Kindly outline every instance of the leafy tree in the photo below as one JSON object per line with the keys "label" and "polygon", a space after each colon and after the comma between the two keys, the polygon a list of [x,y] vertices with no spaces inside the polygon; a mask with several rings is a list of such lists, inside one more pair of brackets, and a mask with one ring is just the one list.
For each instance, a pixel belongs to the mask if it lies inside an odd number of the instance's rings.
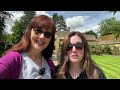
{"label": "leafy tree", "polygon": [[13,27],[12,25],[12,30],[11,31],[13,32],[9,38],[9,41],[14,44],[18,42],[21,38],[22,34],[23,34],[24,30],[22,30],[23,27],[20,21],[16,20],[14,23]]}
{"label": "leafy tree", "polygon": [[111,17],[113,18],[103,20],[100,24],[100,31],[99,32],[101,36],[112,34],[115,34],[117,39],[118,35],[119,37],[120,31],[120,22],[118,19],[117,21],[115,17]]}
{"label": "leafy tree", "polygon": [[65,31],[69,30],[67,28],[67,26],[65,22],[64,17],[61,15],[56,14],[58,13],[54,13],[52,18],[54,21],[57,29],[61,31],[61,30]]}
{"label": "leafy tree", "polygon": [[85,34],[90,35],[94,35],[97,39],[97,35],[94,31],[90,30],[91,31],[86,31]]}
{"label": "leafy tree", "polygon": [[[120,31],[116,31],[118,32],[115,32],[116,40],[120,35]],[[114,15],[118,12],[120,12],[120,11],[111,11],[109,12],[114,14],[112,15]]]}
{"label": "leafy tree", "polygon": [[104,54],[108,54],[111,55],[112,53],[112,51],[109,45],[105,45],[103,51]]}
{"label": "leafy tree", "polygon": [[27,27],[27,26],[31,20],[35,15],[35,11],[24,11],[24,14],[21,18],[20,22],[23,26],[24,31]]}
{"label": "leafy tree", "polygon": [[0,11],[0,40],[3,40],[4,35],[5,31],[4,30],[6,26],[5,23],[6,25],[6,20],[11,18],[12,14],[9,13],[5,11]]}
{"label": "leafy tree", "polygon": [[20,21],[16,20],[13,26],[12,25],[12,30],[11,31],[13,32],[11,36],[10,37],[9,41],[14,44],[18,42],[19,42],[19,41],[23,35],[24,32],[27,27],[27,26],[31,20],[35,15],[35,11],[24,11],[24,15],[20,18]]}
{"label": "leafy tree", "polygon": [[114,16],[118,11],[110,11],[108,12],[113,13]]}

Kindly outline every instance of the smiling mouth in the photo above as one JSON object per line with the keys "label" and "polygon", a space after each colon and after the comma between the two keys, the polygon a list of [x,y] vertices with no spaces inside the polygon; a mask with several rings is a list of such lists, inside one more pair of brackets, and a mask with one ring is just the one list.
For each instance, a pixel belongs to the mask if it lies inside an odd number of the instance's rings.
{"label": "smiling mouth", "polygon": [[44,43],[44,42],[40,40],[36,40],[36,43],[40,45],[43,45]]}

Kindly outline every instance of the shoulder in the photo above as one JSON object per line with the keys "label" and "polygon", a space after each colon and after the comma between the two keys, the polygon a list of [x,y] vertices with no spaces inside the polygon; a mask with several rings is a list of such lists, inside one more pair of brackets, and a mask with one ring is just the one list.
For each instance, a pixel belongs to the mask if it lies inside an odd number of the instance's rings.
{"label": "shoulder", "polygon": [[52,60],[53,59],[47,58],[46,59],[46,60],[49,65],[53,65],[54,67],[54,64]]}
{"label": "shoulder", "polygon": [[51,76],[54,80],[56,72],[55,70],[55,66],[53,62],[50,58],[47,58],[46,60],[50,68],[51,72]]}
{"label": "shoulder", "polygon": [[0,63],[10,63],[14,62],[18,59],[22,60],[20,59],[23,59],[21,57],[21,53],[15,51],[11,51],[9,52],[0,58]]}
{"label": "shoulder", "polygon": [[103,71],[101,71],[103,70],[99,68],[94,70],[96,71],[94,72],[98,72],[98,75],[99,79],[106,79],[106,77]]}
{"label": "shoulder", "polygon": [[99,78],[102,79],[107,79],[103,71],[100,69],[99,72]]}
{"label": "shoulder", "polygon": [[19,76],[20,68],[22,61],[22,57],[20,53],[19,52],[11,51],[9,52],[2,57],[0,59],[0,78],[18,78]]}

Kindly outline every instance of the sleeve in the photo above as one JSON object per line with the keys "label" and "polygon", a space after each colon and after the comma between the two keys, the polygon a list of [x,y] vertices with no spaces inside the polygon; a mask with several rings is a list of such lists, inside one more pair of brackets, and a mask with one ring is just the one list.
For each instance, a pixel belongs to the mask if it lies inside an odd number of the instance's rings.
{"label": "sleeve", "polygon": [[0,63],[0,79],[7,79],[10,74],[9,69],[2,63]]}
{"label": "sleeve", "polygon": [[56,72],[55,71],[55,66],[52,60],[50,59],[46,59],[49,66],[51,70],[51,76],[54,80]]}
{"label": "sleeve", "polygon": [[10,52],[4,55],[4,56],[0,58],[0,79],[11,79],[14,78],[12,79],[17,78],[19,77],[20,68],[20,65],[22,58],[21,58],[19,53],[17,52]]}
{"label": "sleeve", "polygon": [[5,79],[10,78],[7,76],[10,76],[9,65],[10,58],[9,57],[7,53],[5,56],[4,54],[4,56],[0,58],[0,79]]}

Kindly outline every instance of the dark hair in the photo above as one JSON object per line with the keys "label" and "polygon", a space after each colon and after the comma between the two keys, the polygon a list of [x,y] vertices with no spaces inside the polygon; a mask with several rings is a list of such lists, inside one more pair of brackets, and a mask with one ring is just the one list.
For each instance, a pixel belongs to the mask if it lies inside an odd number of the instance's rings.
{"label": "dark hair", "polygon": [[82,42],[84,45],[84,55],[82,61],[80,63],[82,64],[80,64],[82,68],[82,72],[83,70],[87,75],[87,77],[92,79],[95,78],[100,78],[99,75],[99,71],[101,71],[99,67],[97,65],[91,58],[90,52],[89,48],[88,43],[84,35],[77,31],[73,31],[69,33],[64,40],[61,50],[61,57],[58,71],[57,78],[60,79],[64,79],[65,77],[66,72],[68,72],[69,67],[69,63],[67,55],[67,50],[66,52],[67,47],[70,42],[70,38],[75,35],[77,35],[81,38]]}
{"label": "dark hair", "polygon": [[38,15],[40,16],[35,16],[28,25],[28,26],[23,36],[19,42],[13,46],[7,51],[3,54],[5,54],[11,50],[20,52],[24,52],[28,50],[30,46],[31,41],[30,38],[32,28],[39,27],[41,27],[42,29],[42,27],[46,29],[47,30],[51,30],[53,35],[49,44],[43,51],[42,54],[43,52],[43,56],[48,58],[52,56],[53,51],[54,47],[54,42],[56,29],[55,25],[52,19],[45,15]]}

